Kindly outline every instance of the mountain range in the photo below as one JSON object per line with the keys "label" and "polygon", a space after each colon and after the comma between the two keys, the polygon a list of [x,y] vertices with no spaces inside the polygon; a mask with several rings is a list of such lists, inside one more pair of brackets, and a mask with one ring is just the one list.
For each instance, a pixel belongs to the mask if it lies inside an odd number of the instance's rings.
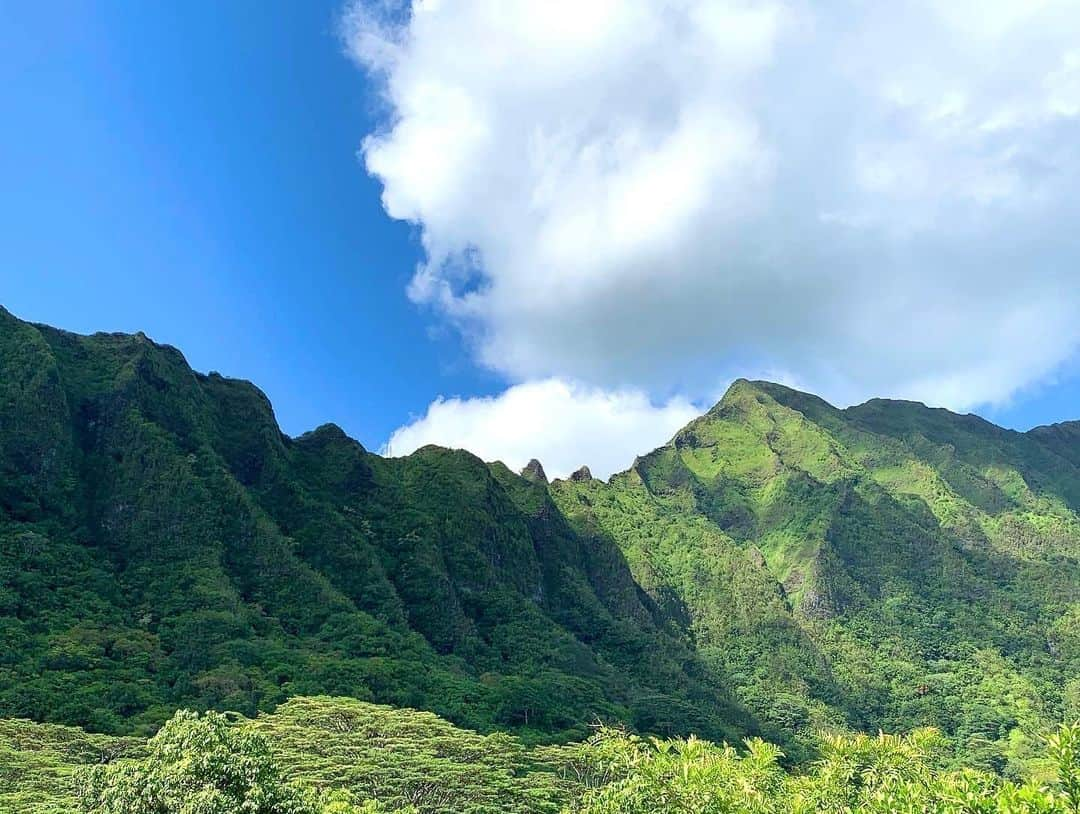
{"label": "mountain range", "polygon": [[180,352],[137,334],[77,335],[19,320],[0,308],[0,716],[74,725],[105,734],[149,734],[180,706],[258,713],[296,696],[328,694],[427,710],[474,730],[511,730],[529,744],[582,738],[596,721],[621,722],[639,731],[732,740],[754,733],[781,742],[793,762],[807,755],[818,729],[899,730],[930,724],[943,730],[964,762],[1007,773],[1024,764],[1046,724],[1080,714],[1080,422],[1019,432],[917,403],[876,399],[846,410],[778,384],[738,380],[715,407],[606,482],[586,470],[549,483],[537,461],[518,474],[464,451],[427,447],[400,459],[375,455],[331,424],[292,439],[280,431],[267,397],[251,383],[193,371]]}

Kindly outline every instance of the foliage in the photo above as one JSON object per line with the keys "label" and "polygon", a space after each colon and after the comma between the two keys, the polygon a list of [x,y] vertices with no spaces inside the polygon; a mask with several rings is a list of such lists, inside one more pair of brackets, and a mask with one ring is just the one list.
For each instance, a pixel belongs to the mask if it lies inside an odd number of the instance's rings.
{"label": "foliage", "polygon": [[588,791],[575,809],[585,814],[629,814],[662,811],[674,814],[716,814],[733,811],[751,813],[776,811],[783,790],[784,774],[777,761],[781,754],[778,748],[757,739],[748,741],[746,755],[738,755],[730,745],[719,746],[693,738],[678,741],[653,739],[645,741],[619,733],[603,732],[590,743],[613,778],[610,782]]}
{"label": "foliage", "polygon": [[262,715],[249,726],[268,741],[296,781],[321,790],[347,790],[354,799],[374,801],[394,811],[412,806],[426,814],[493,814],[506,811],[557,812],[572,788],[558,774],[567,747],[527,748],[520,740],[505,734],[482,735],[455,727],[431,713],[377,706],[349,699],[299,698],[286,702],[271,715]]}
{"label": "foliage", "polygon": [[[817,758],[819,730],[908,731],[932,725],[946,737],[944,761],[1015,779],[1053,771],[1038,734],[1080,710],[1080,425],[1016,432],[913,403],[877,400],[843,410],[779,385],[737,381],[717,406],[607,483],[585,477],[548,484],[462,452],[428,447],[402,459],[375,456],[329,424],[295,439],[282,435],[266,397],[249,383],[193,372],[179,352],[136,335],[79,336],[18,321],[0,309],[0,715],[77,725],[98,733],[150,735],[178,708],[234,710],[253,719],[294,697],[329,694],[425,710],[479,732],[510,731],[523,747],[585,738],[597,721],[669,738],[691,734],[720,743],[757,735],[780,745],[787,766]],[[509,778],[526,771],[513,762],[499,769]]]}
{"label": "foliage", "polygon": [[805,774],[786,774],[779,765],[780,750],[759,740],[747,741],[744,753],[692,739],[668,741],[638,739],[606,731],[593,740],[593,748],[602,753],[615,780],[585,793],[571,809],[578,814],[649,814],[660,811],[676,814],[725,814],[730,811],[751,814],[823,814],[921,812],[944,814],[1035,814],[1039,812],[1073,814],[1080,809],[1075,792],[1080,772],[1080,726],[1066,726],[1048,738],[1048,751],[1058,767],[1055,778],[1046,785],[1029,779],[1017,784],[977,770],[944,771],[939,766],[942,739],[935,730],[920,730],[905,736],[836,735],[823,739],[820,757]]}
{"label": "foliage", "polygon": [[137,335],[78,336],[18,321],[0,309],[0,714],[74,724],[99,732],[150,734],[180,705],[257,714],[295,695],[329,693],[437,711],[451,720],[483,730],[512,729],[535,741],[583,737],[594,720],[632,720],[636,711],[660,703],[675,711],[662,731],[732,737],[755,728],[751,717],[730,698],[724,680],[696,659],[689,641],[639,590],[614,544],[577,536],[552,504],[543,483],[531,483],[465,453],[429,448],[403,459],[381,459],[329,425],[294,440],[281,434],[265,396],[249,383],[193,373],[179,352]]}
{"label": "foliage", "polygon": [[553,482],[551,496],[579,533],[612,541],[623,551],[640,586],[691,630],[699,656],[732,685],[738,698],[756,714],[766,735],[782,743],[788,759],[799,763],[814,756],[818,728],[909,730],[930,724],[948,736],[951,760],[1014,776],[1033,766],[1038,731],[1075,713],[1080,669],[1080,460],[1079,433],[1071,426],[1020,433],[914,403],[877,400],[844,410],[776,384],[738,381],[713,409],[609,482],[574,480]]}
{"label": "foliage", "polygon": [[457,728],[431,713],[385,707],[349,699],[297,698],[253,720],[210,712],[202,716],[181,710],[148,742],[88,734],[73,728],[0,720],[0,811],[24,814],[140,814],[210,814],[214,812],[353,814],[499,814],[510,811],[556,814],[579,788],[564,770],[578,755],[578,746],[529,747],[507,734],[483,735]]}
{"label": "foliage", "polygon": [[394,709],[348,699],[298,698],[254,720],[216,714],[178,713],[149,743],[84,734],[78,730],[9,721],[0,724],[0,810],[31,814],[137,814],[208,814],[212,812],[300,812],[304,814],[675,814],[847,814],[851,812],[938,812],[942,814],[1076,814],[1080,809],[1080,724],[1063,726],[1039,741],[1039,761],[1049,771],[1012,779],[971,768],[950,768],[944,736],[930,728],[903,735],[834,733],[820,736],[815,761],[794,769],[785,768],[780,747],[751,737],[738,749],[704,740],[644,737],[619,729],[601,728],[584,743],[556,746],[529,746],[510,735],[482,735],[457,728],[429,713]]}
{"label": "foliage", "polygon": [[16,812],[20,814],[70,814],[77,809],[74,780],[75,774],[81,767],[142,753],[143,744],[135,738],[117,738],[87,733],[77,728],[46,724],[35,724],[27,721],[0,719],[0,812]]}
{"label": "foliage", "polygon": [[212,712],[200,717],[195,713],[180,711],[150,741],[146,758],[95,766],[84,774],[79,792],[82,809],[89,814],[276,814],[318,814],[314,800],[283,780],[264,737],[244,729],[230,727],[224,715]]}

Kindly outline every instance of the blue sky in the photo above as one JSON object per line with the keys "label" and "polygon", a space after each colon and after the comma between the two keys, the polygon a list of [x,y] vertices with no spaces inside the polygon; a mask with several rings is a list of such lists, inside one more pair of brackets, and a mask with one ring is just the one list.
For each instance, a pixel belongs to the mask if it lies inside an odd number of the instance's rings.
{"label": "blue sky", "polygon": [[[376,450],[397,430],[395,453],[434,440],[519,464],[532,454],[610,472],[660,441],[737,375],[779,378],[845,403],[876,394],[906,396],[974,411],[1016,429],[1080,416],[1075,352],[1078,293],[1075,230],[1054,225],[1076,215],[1076,195],[1039,179],[1076,180],[1073,62],[1045,33],[1075,34],[1078,18],[1028,19],[1002,0],[978,24],[943,16],[910,23],[872,16],[840,24],[823,13],[812,39],[780,0],[713,20],[724,4],[686,3],[694,26],[664,28],[660,0],[521,8],[493,21],[479,2],[431,4],[421,22],[335,2],[90,3],[0,4],[0,164],[8,193],[0,201],[0,301],[18,316],[80,332],[139,330],[181,349],[194,367],[252,380],[270,395],[283,428],[292,435],[331,420]],[[843,42],[862,81],[816,67]],[[929,69],[900,70],[907,37],[927,46]],[[979,56],[1013,49],[1013,75],[994,73]],[[783,97],[811,63],[816,72],[791,104]],[[1022,107],[1032,87],[1047,88],[1044,108]],[[1058,163],[1032,170],[1024,149]],[[934,71],[966,81],[943,90]],[[848,145],[852,151],[821,154],[821,143]],[[831,100],[858,100],[858,116]]]}
{"label": "blue sky", "polygon": [[377,187],[355,155],[363,135],[372,125],[373,102],[363,74],[345,57],[337,31],[338,3],[160,3],[0,4],[0,82],[6,126],[0,130],[0,164],[8,193],[0,201],[0,301],[18,316],[81,332],[138,330],[180,348],[194,367],[253,380],[271,396],[284,429],[295,434],[332,419],[373,448],[440,392],[473,393],[496,387],[495,378],[470,364],[454,335],[438,331],[403,292],[420,254],[411,229],[384,216]]}

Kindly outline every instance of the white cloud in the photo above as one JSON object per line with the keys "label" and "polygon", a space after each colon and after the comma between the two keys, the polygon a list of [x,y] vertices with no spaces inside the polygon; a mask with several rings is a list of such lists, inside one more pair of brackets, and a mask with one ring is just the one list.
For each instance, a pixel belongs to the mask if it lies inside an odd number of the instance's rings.
{"label": "white cloud", "polygon": [[595,477],[605,478],[628,467],[635,456],[663,444],[701,411],[683,399],[673,399],[662,405],[653,405],[641,391],[629,390],[611,392],[554,379],[517,384],[496,397],[436,399],[423,416],[394,432],[384,453],[402,456],[428,444],[467,449],[485,460],[501,460],[517,472],[532,458],[540,459],[549,477],[564,477],[585,464]]}
{"label": "white cloud", "polygon": [[420,226],[427,258],[410,285],[409,294],[461,330],[481,363],[516,381],[562,377],[608,388],[705,396],[726,369],[781,369],[837,403],[878,395],[912,397],[959,408],[1003,400],[1049,375],[1075,353],[1080,340],[1080,15],[1077,0],[907,0],[895,3],[811,3],[804,0],[421,0],[398,8],[361,2],[348,16],[348,41],[356,59],[385,84],[387,126],[363,142],[365,166],[383,183],[386,212]]}

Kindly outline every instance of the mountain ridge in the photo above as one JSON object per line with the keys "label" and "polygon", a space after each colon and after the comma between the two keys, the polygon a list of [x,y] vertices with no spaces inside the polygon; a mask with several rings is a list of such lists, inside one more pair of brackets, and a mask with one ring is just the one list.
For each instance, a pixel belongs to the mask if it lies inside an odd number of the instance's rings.
{"label": "mountain ridge", "polygon": [[585,475],[547,482],[539,463],[521,475],[465,452],[429,446],[401,458],[381,458],[330,423],[291,438],[280,430],[266,395],[250,382],[192,371],[180,351],[134,334],[77,335],[0,314],[0,713],[74,724],[105,732],[148,732],[181,704],[256,712],[296,695],[328,693],[427,709],[484,732],[506,727],[538,740],[578,737],[593,718],[623,721],[643,731],[730,738],[763,731],[799,760],[820,728],[901,730],[928,723],[939,726],[964,754],[997,771],[1023,763],[1043,724],[1080,711],[1080,423],[1019,432],[914,402],[875,399],[844,409],[782,385],[737,379],[717,404],[606,482]]}
{"label": "mountain ridge", "polygon": [[[1074,667],[1061,663],[1061,635],[1073,643],[1080,577],[1079,470],[1041,435],[1005,430],[975,416],[961,416],[915,403],[877,399],[845,410],[784,386],[739,381],[715,407],[606,484],[586,490],[564,481],[552,485],[560,505],[573,522],[619,541],[636,575],[651,592],[682,597],[700,653],[716,660],[743,690],[741,696],[767,719],[785,726],[845,725],[874,730],[933,723],[954,734],[997,770],[1020,759],[1038,726],[1024,705],[1079,711]],[[979,669],[1014,687],[1019,705],[1004,701],[976,678]],[[748,590],[747,557],[774,578],[778,596],[770,601],[768,579],[759,574],[756,600]],[[707,544],[724,566],[693,558]],[[995,728],[973,721],[980,716],[999,720]],[[943,692],[951,699],[942,715],[929,707],[944,704]]]}
{"label": "mountain ridge", "polygon": [[575,537],[538,487],[468,453],[430,447],[398,460],[375,456],[331,424],[293,438],[280,431],[267,396],[248,382],[192,371],[179,351],[135,335],[78,335],[25,323],[0,316],[0,489],[3,595],[0,612],[13,669],[0,675],[0,710],[112,732],[152,727],[182,703],[252,712],[310,688],[432,709],[476,728],[527,727],[544,736],[563,730],[581,735],[591,719],[652,719],[657,730],[699,728],[733,736],[756,725],[725,693],[722,679],[695,665],[682,633],[670,625],[635,584],[615,547]]}

